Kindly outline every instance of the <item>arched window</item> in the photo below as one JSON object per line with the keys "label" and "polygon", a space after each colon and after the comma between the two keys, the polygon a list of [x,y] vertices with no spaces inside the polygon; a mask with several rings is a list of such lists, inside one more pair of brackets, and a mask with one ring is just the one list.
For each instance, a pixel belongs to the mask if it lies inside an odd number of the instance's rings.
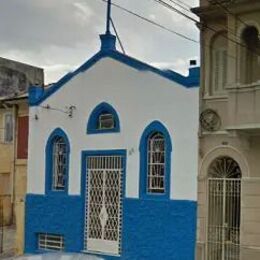
{"label": "arched window", "polygon": [[58,129],[54,130],[50,136],[47,143],[46,152],[46,193],[53,192],[67,192],[68,186],[68,178],[69,156],[70,151],[68,139],[66,135],[62,130],[58,128]]}
{"label": "arched window", "polygon": [[241,50],[240,57],[240,64],[241,74],[240,72],[241,79],[241,83],[248,84],[253,83],[259,80],[260,80],[260,76],[259,72],[260,68],[260,44],[259,33],[256,27],[252,26],[247,26],[243,31],[241,37],[242,42],[240,50]]}
{"label": "arched window", "polygon": [[100,104],[92,111],[92,112],[89,118],[87,128],[87,132],[88,134],[107,133],[120,132],[120,127],[119,118],[116,111],[115,110],[112,106],[104,102]]}
{"label": "arched window", "polygon": [[211,94],[214,95],[214,94],[219,95],[225,94],[225,86],[227,82],[227,37],[226,39],[227,35],[226,33],[220,33],[214,37],[212,42],[211,45]]}
{"label": "arched window", "polygon": [[165,139],[162,133],[158,132],[153,132],[148,138],[148,152],[147,157],[148,155],[147,170],[147,189],[148,193],[164,193],[165,191]]}
{"label": "arched window", "polygon": [[142,135],[139,149],[140,153],[140,196],[143,197],[156,195],[156,198],[169,198],[170,194],[170,182],[171,154],[172,148],[170,136],[166,128],[159,121],[155,121],[147,126]]}

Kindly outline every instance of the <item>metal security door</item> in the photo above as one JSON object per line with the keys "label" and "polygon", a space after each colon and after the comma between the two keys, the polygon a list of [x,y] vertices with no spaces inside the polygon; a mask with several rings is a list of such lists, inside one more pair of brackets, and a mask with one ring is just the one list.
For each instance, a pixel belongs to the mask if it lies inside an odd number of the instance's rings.
{"label": "metal security door", "polygon": [[[240,203],[241,187],[240,170],[236,162],[231,159],[223,156],[213,167],[215,174],[210,173],[213,178],[208,178],[208,214],[207,243],[207,260],[239,260],[240,242]],[[221,177],[223,178],[216,178]]]}
{"label": "metal security door", "polygon": [[87,158],[87,175],[88,173],[86,200],[87,203],[86,208],[85,245],[85,250],[118,255],[120,254],[121,227],[122,209],[122,187],[123,165],[123,156],[92,156]]}

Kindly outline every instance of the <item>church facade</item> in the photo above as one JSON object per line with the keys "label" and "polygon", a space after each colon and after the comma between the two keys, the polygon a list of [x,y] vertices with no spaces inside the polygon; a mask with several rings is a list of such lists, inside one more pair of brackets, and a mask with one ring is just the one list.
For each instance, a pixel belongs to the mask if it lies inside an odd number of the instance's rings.
{"label": "church facade", "polygon": [[197,260],[219,260],[226,259],[243,260],[253,260],[260,259],[260,163],[259,159],[260,153],[260,90],[259,86],[260,74],[260,42],[259,38],[260,26],[260,1],[239,0],[235,1],[202,1],[199,8],[193,10],[201,18],[201,65],[200,113],[199,152],[198,199],[197,240]]}
{"label": "church facade", "polygon": [[101,36],[101,50],[77,70],[67,75],[46,90],[39,87],[31,87],[29,93],[30,111],[28,181],[26,201],[25,238],[25,253],[49,252],[53,250],[71,252],[82,252],[101,255],[105,259],[194,259],[195,252],[197,177],[197,147],[199,68],[191,68],[187,77],[171,71],[160,70],[117,51],[115,45],[116,37],[108,32]]}

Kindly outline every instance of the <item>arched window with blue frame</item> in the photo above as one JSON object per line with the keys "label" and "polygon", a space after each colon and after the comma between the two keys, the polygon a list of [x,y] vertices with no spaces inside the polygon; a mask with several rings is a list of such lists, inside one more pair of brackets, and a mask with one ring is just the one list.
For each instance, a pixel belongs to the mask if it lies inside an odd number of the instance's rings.
{"label": "arched window with blue frame", "polygon": [[46,149],[46,193],[67,193],[68,189],[68,184],[69,162],[69,158],[70,150],[69,141],[67,136],[63,130],[57,127],[51,134],[47,142]]}
{"label": "arched window with blue frame", "polygon": [[87,134],[110,133],[113,133],[120,132],[120,124],[118,115],[116,111],[112,106],[105,102],[102,102],[102,103],[95,107],[95,108],[90,115],[87,126]]}
{"label": "arched window with blue frame", "polygon": [[168,131],[162,123],[158,121],[154,121],[146,127],[142,135],[139,148],[140,154],[140,185],[139,189],[141,198],[150,197],[161,199],[169,199],[170,195],[170,186],[171,164],[171,156],[172,148],[171,139]]}

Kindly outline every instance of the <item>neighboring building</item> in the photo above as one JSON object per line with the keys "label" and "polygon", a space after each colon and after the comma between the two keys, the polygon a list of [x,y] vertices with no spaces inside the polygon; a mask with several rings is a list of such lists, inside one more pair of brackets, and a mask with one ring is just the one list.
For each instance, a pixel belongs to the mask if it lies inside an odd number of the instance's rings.
{"label": "neighboring building", "polygon": [[101,50],[73,73],[69,73],[46,91],[38,87],[32,87],[29,92],[30,110],[30,120],[28,182],[26,202],[26,234],[25,253],[45,252],[49,250],[63,250],[69,252],[85,252],[91,254],[101,254],[106,259],[147,259],[195,259],[196,201],[198,102],[199,67],[190,69],[190,74],[186,77],[169,70],[160,70],[117,51],[115,45],[116,38],[108,32],[101,36]]}
{"label": "neighboring building", "polygon": [[239,260],[260,260],[260,138],[260,40],[259,36],[260,30],[260,2],[256,0],[218,1],[204,1],[194,11],[201,19],[201,66],[200,115],[199,156],[198,202],[197,259],[218,260],[228,259]]}
{"label": "neighboring building", "polygon": [[4,225],[16,224],[16,245],[14,245],[18,253],[22,253],[23,249],[23,223],[24,199],[26,191],[27,174],[28,124],[28,98],[27,92],[29,85],[39,84],[43,84],[43,70],[35,67],[2,58],[0,58],[0,145],[0,199],[3,203]]}

